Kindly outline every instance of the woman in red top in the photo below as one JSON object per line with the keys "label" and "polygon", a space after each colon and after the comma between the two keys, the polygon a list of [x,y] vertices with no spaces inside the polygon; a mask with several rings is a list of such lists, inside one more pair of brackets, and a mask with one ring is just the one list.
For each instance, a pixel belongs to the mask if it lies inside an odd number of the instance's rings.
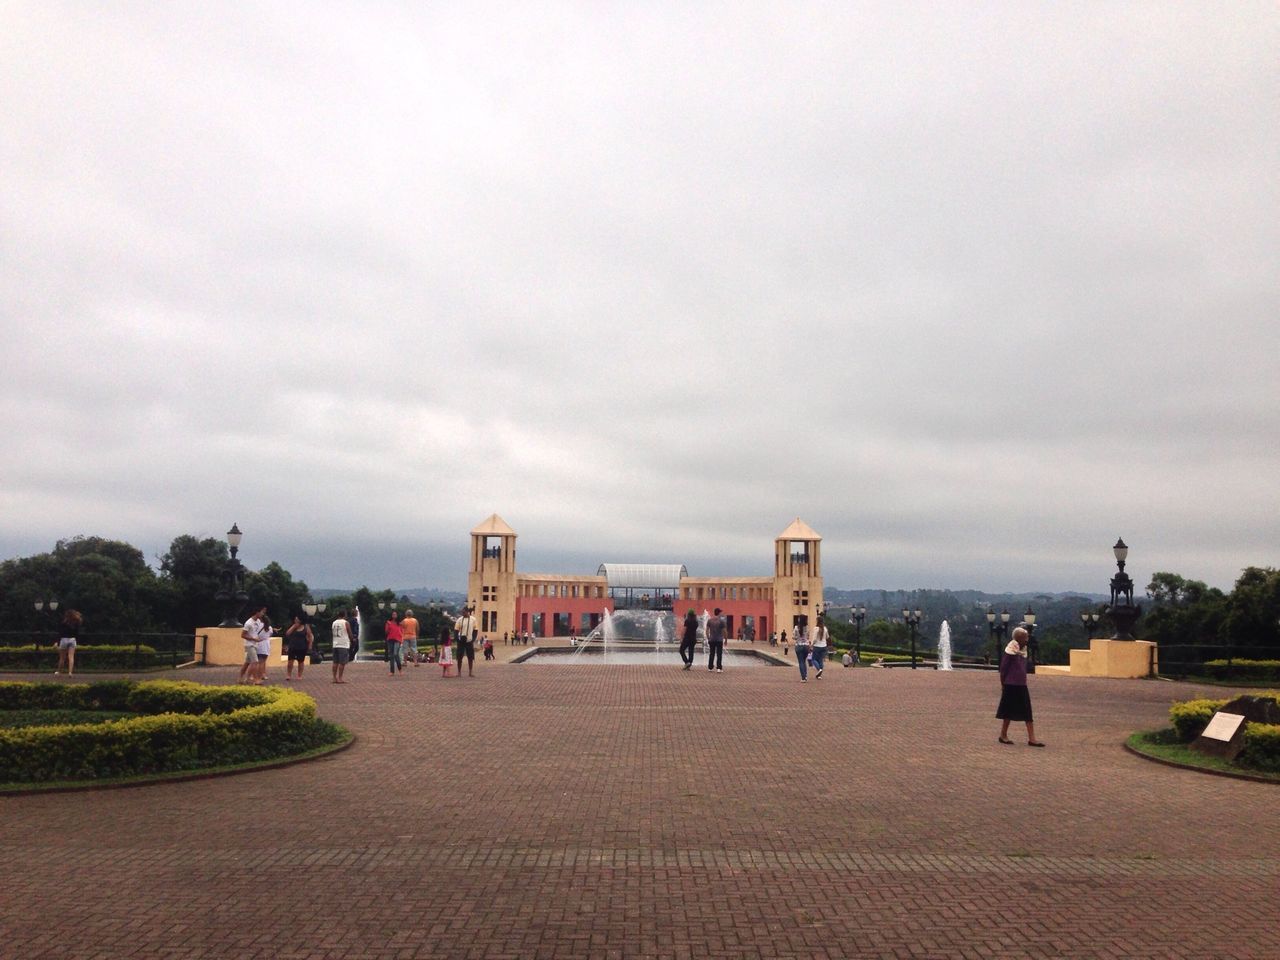
{"label": "woman in red top", "polygon": [[391,675],[395,676],[398,668],[403,674],[403,664],[401,658],[403,631],[399,622],[399,614],[394,612],[388,618],[384,625],[384,631],[385,649]]}

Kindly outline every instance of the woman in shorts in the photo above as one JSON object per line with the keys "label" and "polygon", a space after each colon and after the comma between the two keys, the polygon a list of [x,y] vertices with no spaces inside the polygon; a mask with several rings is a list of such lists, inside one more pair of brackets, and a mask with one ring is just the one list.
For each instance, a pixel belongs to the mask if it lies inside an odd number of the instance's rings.
{"label": "woman in shorts", "polygon": [[304,665],[314,642],[313,632],[308,624],[304,622],[301,615],[295,614],[290,625],[285,632],[284,639],[288,659],[286,670],[286,680],[292,680],[294,664],[297,663],[297,678],[302,679]]}
{"label": "woman in shorts", "polygon": [[65,614],[60,625],[60,638],[58,644],[58,663],[55,675],[65,671],[69,675],[73,675],[74,667],[75,653],[79,631],[82,621],[82,615],[76,609],[68,609]]}

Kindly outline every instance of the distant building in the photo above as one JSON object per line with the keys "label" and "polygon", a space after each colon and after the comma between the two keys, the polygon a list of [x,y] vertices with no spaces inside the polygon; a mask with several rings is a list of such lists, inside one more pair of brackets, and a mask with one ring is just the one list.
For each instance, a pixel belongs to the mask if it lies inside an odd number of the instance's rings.
{"label": "distant building", "polygon": [[526,631],[537,637],[584,635],[600,623],[604,612],[638,607],[671,611],[680,617],[691,607],[698,613],[720,607],[726,619],[731,637],[767,639],[771,632],[810,624],[822,600],[821,536],[797,517],[775,540],[773,576],[761,577],[691,577],[683,564],[602,563],[594,575],[518,573],[516,565],[516,532],[496,513],[471,531],[471,556],[468,583],[469,604],[474,607],[482,632],[491,637]]}

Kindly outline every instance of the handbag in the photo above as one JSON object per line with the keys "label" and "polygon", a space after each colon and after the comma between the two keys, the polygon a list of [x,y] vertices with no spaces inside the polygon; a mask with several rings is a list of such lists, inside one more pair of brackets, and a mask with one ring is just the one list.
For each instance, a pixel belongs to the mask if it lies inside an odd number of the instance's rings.
{"label": "handbag", "polygon": [[319,647],[313,645],[310,655],[310,663],[314,665],[323,663],[323,654]]}

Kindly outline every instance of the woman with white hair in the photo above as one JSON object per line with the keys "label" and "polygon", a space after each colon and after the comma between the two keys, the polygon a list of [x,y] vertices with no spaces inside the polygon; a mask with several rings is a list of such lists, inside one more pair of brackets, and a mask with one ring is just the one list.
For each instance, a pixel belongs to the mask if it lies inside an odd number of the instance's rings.
{"label": "woman with white hair", "polygon": [[1027,684],[1027,646],[1029,635],[1025,627],[1019,626],[1014,629],[1011,640],[1002,654],[999,669],[1002,686],[1002,695],[995,716],[1003,721],[998,741],[1003,744],[1013,744],[1008,735],[1009,724],[1014,721],[1026,722],[1029,746],[1044,747],[1044,743],[1037,740],[1034,733],[1033,714]]}

